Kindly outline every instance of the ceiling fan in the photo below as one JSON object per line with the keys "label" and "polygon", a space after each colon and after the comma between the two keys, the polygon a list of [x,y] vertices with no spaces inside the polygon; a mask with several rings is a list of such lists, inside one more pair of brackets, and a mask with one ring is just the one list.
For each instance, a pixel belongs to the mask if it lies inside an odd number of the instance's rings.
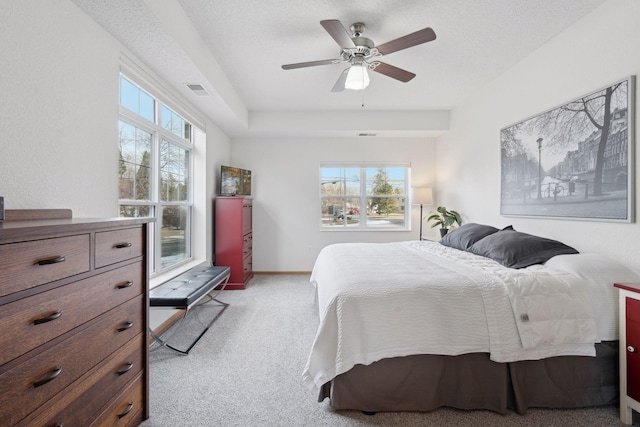
{"label": "ceiling fan", "polygon": [[362,90],[369,84],[368,70],[374,71],[403,82],[407,82],[414,78],[416,74],[377,60],[378,57],[431,41],[436,39],[435,32],[429,27],[376,46],[372,40],[362,36],[365,29],[365,24],[360,22],[350,25],[351,35],[345,28],[339,20],[324,20],[319,22],[341,48],[340,58],[297,63],[282,65],[282,69],[286,70],[323,65],[336,64],[345,61],[351,65],[344,70],[333,87],[332,92],[339,92],[345,89]]}

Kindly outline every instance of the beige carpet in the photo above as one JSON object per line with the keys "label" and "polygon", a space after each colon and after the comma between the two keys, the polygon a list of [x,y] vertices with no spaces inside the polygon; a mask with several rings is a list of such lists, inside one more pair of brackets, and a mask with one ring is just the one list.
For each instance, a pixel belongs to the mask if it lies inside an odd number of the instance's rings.
{"label": "beige carpet", "polygon": [[[463,411],[445,408],[426,413],[379,413],[369,417],[358,411],[333,411],[326,400],[318,404],[316,393],[302,384],[301,374],[318,325],[313,289],[306,275],[257,275],[244,291],[223,291],[218,298],[231,304],[188,356],[182,356],[161,347],[151,351],[150,370],[150,419],[143,423],[144,427],[205,426],[477,426],[621,426],[617,408],[612,406],[571,410],[530,409],[525,416],[514,413],[502,415],[486,411]],[[170,340],[178,346],[188,344],[188,334],[197,335],[202,328],[197,319],[206,324],[219,308],[207,305],[190,314],[190,322],[182,323]]]}

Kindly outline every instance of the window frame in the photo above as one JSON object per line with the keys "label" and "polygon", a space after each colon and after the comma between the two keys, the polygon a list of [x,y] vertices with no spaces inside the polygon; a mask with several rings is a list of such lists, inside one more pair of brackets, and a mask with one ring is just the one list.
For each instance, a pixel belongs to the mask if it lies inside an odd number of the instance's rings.
{"label": "window frame", "polygon": [[[318,191],[319,195],[319,210],[320,214],[319,223],[320,231],[334,231],[338,232],[357,231],[382,231],[386,232],[411,231],[411,224],[409,194],[411,183],[411,162],[359,162],[355,163],[333,162],[324,162],[319,165]],[[343,216],[341,225],[326,225],[323,212],[324,200],[329,199],[339,199],[345,200],[359,198],[358,208],[360,212],[367,212],[368,199],[373,197],[398,199],[403,207],[403,224],[387,226],[377,225],[369,225],[368,214],[360,216],[357,224],[348,224],[347,214]],[[367,169],[381,169],[395,168],[404,168],[404,193],[400,195],[372,195],[367,193]],[[355,194],[327,195],[322,195],[323,177],[323,169],[359,169],[359,193]],[[346,207],[345,201],[342,206]]]}
{"label": "window frame", "polygon": [[[149,259],[149,266],[150,278],[179,267],[193,260],[194,186],[193,178],[194,170],[195,145],[193,140],[195,124],[175,106],[155,94],[158,92],[142,84],[133,76],[121,71],[119,78],[119,121],[151,134],[151,151],[150,200],[122,199],[118,193],[118,205],[148,207],[150,217],[155,218],[155,223],[150,224],[148,245],[151,249]],[[185,200],[167,201],[161,197],[161,177],[162,171],[160,163],[161,146],[164,141],[188,152],[189,156],[186,173],[187,173],[186,186],[187,196]],[[163,266],[162,257],[163,210],[168,207],[186,207],[184,238],[184,256],[180,259]],[[128,108],[122,104],[121,93],[121,86],[122,78],[153,99],[154,107],[154,122],[150,122],[147,118]],[[188,138],[182,138],[170,129],[164,129],[162,113],[163,107],[179,117],[189,125]]]}

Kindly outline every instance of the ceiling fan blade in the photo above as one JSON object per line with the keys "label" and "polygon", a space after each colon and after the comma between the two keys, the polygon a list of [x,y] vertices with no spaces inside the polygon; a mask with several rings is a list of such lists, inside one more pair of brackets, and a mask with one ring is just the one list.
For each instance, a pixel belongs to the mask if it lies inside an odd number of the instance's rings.
{"label": "ceiling fan blade", "polygon": [[343,91],[345,90],[345,86],[346,80],[350,67],[347,67],[342,73],[336,82],[333,88],[332,87],[332,92],[338,92]]}
{"label": "ceiling fan blade", "polygon": [[429,27],[423,29],[407,35],[377,46],[379,52],[384,55],[431,41],[436,39],[436,33]]}
{"label": "ceiling fan blade", "polygon": [[407,71],[391,65],[384,63],[380,62],[373,70],[374,71],[395,79],[406,83],[412,79],[417,75]]}
{"label": "ceiling fan blade", "polygon": [[324,20],[319,22],[329,34],[337,43],[341,48],[356,47],[350,35],[342,24],[339,20]]}
{"label": "ceiling fan blade", "polygon": [[327,65],[337,63],[342,60],[336,59],[329,59],[327,60],[321,60],[313,61],[298,63],[288,64],[282,65],[282,69],[287,70],[299,68],[309,67],[323,65]]}

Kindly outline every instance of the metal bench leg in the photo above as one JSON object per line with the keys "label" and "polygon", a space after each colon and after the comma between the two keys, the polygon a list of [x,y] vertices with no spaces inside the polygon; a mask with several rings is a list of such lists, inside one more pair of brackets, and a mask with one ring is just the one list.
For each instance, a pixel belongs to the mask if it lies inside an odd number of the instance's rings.
{"label": "metal bench leg", "polygon": [[[210,299],[202,304],[203,305],[214,301],[223,307],[222,308],[209,323],[196,339],[194,340],[186,350],[179,349],[169,344],[159,336],[149,327],[149,331],[154,340],[158,342],[162,346],[183,355],[188,355],[191,350],[204,335],[218,318],[226,309],[230,304],[221,301],[210,295],[213,292],[220,286],[221,287],[215,294],[216,297],[225,288],[230,276],[227,276],[224,281],[217,285],[206,295]],[[190,311],[190,307],[186,307],[184,316],[177,321],[173,326],[175,328],[185,319]]]}

